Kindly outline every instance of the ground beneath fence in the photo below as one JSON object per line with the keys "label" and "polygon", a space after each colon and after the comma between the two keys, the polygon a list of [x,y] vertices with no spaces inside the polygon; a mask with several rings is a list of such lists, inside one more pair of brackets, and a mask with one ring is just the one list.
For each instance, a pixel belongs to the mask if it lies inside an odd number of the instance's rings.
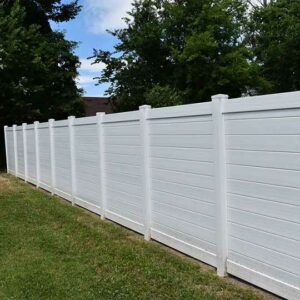
{"label": "ground beneath fence", "polygon": [[217,277],[215,271],[154,242],[145,242],[141,236],[110,222],[102,222],[99,217],[72,206],[58,198],[49,195],[6,174],[0,174],[0,299],[7,299],[275,299],[275,297],[249,286],[235,282],[231,279],[221,279]]}

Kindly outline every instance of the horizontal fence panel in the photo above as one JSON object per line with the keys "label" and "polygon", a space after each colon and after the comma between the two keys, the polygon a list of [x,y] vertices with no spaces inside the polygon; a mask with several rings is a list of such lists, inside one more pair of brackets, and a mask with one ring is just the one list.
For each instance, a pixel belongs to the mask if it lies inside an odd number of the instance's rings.
{"label": "horizontal fence panel", "polygon": [[224,113],[235,112],[259,111],[266,110],[264,111],[271,110],[276,110],[292,108],[300,108],[300,92],[291,92],[289,93],[272,94],[268,95],[251,97],[246,97],[228,100],[224,108]]}
{"label": "horizontal fence panel", "polygon": [[183,184],[187,186],[202,188],[213,190],[214,186],[214,178],[211,176],[180,172],[176,171],[172,171],[159,169],[152,169],[152,173],[153,177],[154,180],[167,181],[165,182],[172,183]]}
{"label": "horizontal fence panel", "polygon": [[139,125],[138,125],[135,123],[126,123],[121,126],[119,125],[121,124],[118,123],[114,124],[106,124],[105,126],[105,130],[104,135],[113,137],[116,136],[118,137],[123,136],[130,136],[128,137],[135,136],[139,136],[140,134],[140,130]]}
{"label": "horizontal fence panel", "polygon": [[[152,184],[153,190],[172,193],[174,195],[182,196],[190,199],[208,203],[213,204],[215,200],[214,190],[210,189],[188,185],[186,185],[183,183],[175,183],[154,179],[152,179]],[[184,200],[182,205],[186,205]]]}
{"label": "horizontal fence panel", "polygon": [[[105,186],[107,197],[107,210],[112,213],[113,220],[119,220],[122,224],[143,233],[144,215],[144,206],[142,181],[140,179],[142,176],[142,170],[141,129],[139,119],[139,112],[132,112],[130,113],[123,113],[104,117],[103,131],[105,164],[104,168],[105,180]],[[119,128],[120,135],[117,134]],[[124,216],[123,220],[120,216]]]}
{"label": "horizontal fence panel", "polygon": [[40,162],[40,180],[41,184],[44,188],[47,187],[50,189],[52,183],[51,180],[51,155],[50,150],[51,152],[50,141],[50,135],[49,124],[47,123],[41,123],[40,122],[38,131],[39,137],[39,152],[40,158],[39,156]]}
{"label": "horizontal fence panel", "polygon": [[92,125],[97,123],[97,117],[95,116],[90,116],[92,117],[88,117],[76,118],[74,120],[74,126],[79,126],[77,125],[81,126],[82,130],[89,131],[89,126],[82,126],[85,125]]}
{"label": "horizontal fence panel", "polygon": [[69,129],[67,125],[69,121],[63,122],[65,121],[55,121],[53,131],[54,129],[54,141],[55,163],[54,161],[55,167],[55,188],[57,193],[61,193],[66,196],[69,201],[72,192],[71,169],[70,146],[70,140]]}
{"label": "horizontal fence panel", "polygon": [[107,146],[108,145],[119,145],[139,146],[140,144],[140,137],[138,136],[107,136],[106,134],[105,138]]}
{"label": "horizontal fence panel", "polygon": [[186,135],[210,135],[212,134],[212,130],[213,128],[211,120],[210,121],[200,122],[202,121],[196,122],[181,122],[180,125],[175,127],[173,123],[164,123],[162,124],[158,122],[152,122],[151,125],[151,134],[154,135],[176,135],[176,136],[188,134]]}
{"label": "horizontal fence panel", "polygon": [[272,185],[260,183],[237,180],[228,179],[227,182],[228,182],[227,189],[229,193],[237,194],[245,196],[256,197],[262,199],[277,201],[277,202],[295,205],[299,205],[299,194],[300,190],[296,188],[292,188],[288,187]]}
{"label": "horizontal fence panel", "polygon": [[18,126],[16,131],[17,143],[17,154],[18,174],[19,176],[24,178],[25,174],[25,170],[24,153],[24,145],[23,134],[23,130],[22,126]]}
{"label": "horizontal fence panel", "polygon": [[[159,109],[156,113],[153,109],[149,117],[162,119],[151,119],[149,127],[150,135],[150,142],[152,185],[152,212],[153,222],[152,227],[154,234],[158,234],[161,242],[179,249],[183,247],[188,255],[195,256],[194,249],[201,251],[205,261],[216,265],[213,256],[216,251],[216,234],[214,183],[213,173],[214,167],[212,162],[213,158],[212,120],[211,116],[201,116],[201,106],[194,106],[194,110],[187,106],[182,112],[180,107],[170,113],[165,109]],[[168,117],[167,122],[161,122],[164,117]],[[209,104],[209,109],[206,113],[211,113],[211,108]]]}
{"label": "horizontal fence panel", "polygon": [[206,103],[201,103],[177,106],[152,109],[149,114],[149,119],[159,119],[183,117],[194,116],[211,115],[212,113],[212,107],[210,102]]}
{"label": "horizontal fence panel", "polygon": [[263,247],[265,247],[278,253],[292,257],[297,257],[300,244],[300,241],[298,241],[264,231],[263,229],[257,229],[245,226],[235,223],[230,223],[230,229],[231,229],[230,233],[232,237],[246,237],[249,243]]}
{"label": "horizontal fence panel", "polygon": [[139,111],[130,111],[132,112],[127,112],[119,113],[104,115],[103,122],[104,123],[123,123],[135,121],[139,121],[140,116],[139,115]]}
{"label": "horizontal fence panel", "polygon": [[273,135],[252,135],[254,136],[249,135],[245,136],[233,135],[229,135],[227,138],[227,146],[229,150],[263,151],[286,152],[298,152],[300,145],[300,140],[295,137],[296,136],[290,135],[282,135],[275,139]]}
{"label": "horizontal fence panel", "polygon": [[238,134],[245,135],[267,135],[276,133],[276,135],[299,135],[300,133],[299,122],[300,124],[300,117],[272,117],[272,113],[270,112],[268,117],[263,118],[249,119],[227,120],[226,125],[227,133],[231,134],[240,135]]}
{"label": "horizontal fence panel", "polygon": [[[231,251],[235,253],[244,255],[245,261],[249,268],[254,268],[258,267],[253,263],[253,265],[251,264],[252,260],[258,262],[262,262],[266,265],[270,266],[270,271],[273,272],[268,275],[275,278],[279,280],[291,282],[291,279],[295,285],[298,279],[300,281],[299,270],[300,270],[299,266],[300,262],[297,258],[282,254],[275,251],[269,249],[263,246],[259,246],[246,241],[236,238],[232,237],[228,239],[231,246]],[[250,258],[248,263],[246,258]],[[233,260],[234,253],[232,258]]]}
{"label": "horizontal fence panel", "polygon": [[152,146],[168,147],[183,148],[193,148],[212,149],[212,146],[213,148],[212,136],[208,135],[204,135],[197,139],[194,135],[183,135],[180,137],[172,135],[166,135],[164,136],[156,136],[154,140],[153,138]]}
{"label": "horizontal fence panel", "polygon": [[[75,160],[75,197],[88,203],[93,205],[94,209],[101,209],[101,190],[100,167],[99,144],[98,129],[95,116],[89,118],[85,118],[75,119],[74,124],[74,138]],[[88,148],[88,151],[83,150]]]}
{"label": "horizontal fence panel", "polygon": [[15,153],[14,142],[13,131],[12,127],[8,127],[6,132],[6,136],[7,140],[6,139],[7,157],[7,163],[9,171],[15,174],[16,169],[15,160]]}
{"label": "horizontal fence panel", "polygon": [[260,214],[266,216],[280,219],[293,222],[299,222],[300,218],[300,206],[291,205],[287,205],[284,203],[276,202],[258,198],[252,197],[248,197],[239,195],[231,194],[230,197],[230,207],[236,209],[244,210],[248,212],[253,213]]}
{"label": "horizontal fence panel", "polygon": [[151,145],[151,153],[153,158],[161,158],[174,159],[186,161],[196,161],[213,162],[213,151],[210,149],[188,148],[183,148],[165,147],[155,146]]}
{"label": "horizontal fence panel", "polygon": [[29,125],[28,124],[26,132],[27,140],[27,151],[28,171],[28,181],[34,184],[36,184],[36,178],[37,174],[36,169],[37,171],[36,160],[36,144],[34,127]]}
{"label": "horizontal fence panel", "polygon": [[[260,111],[258,115],[246,113],[229,114],[230,118],[225,117],[225,127],[227,146],[227,172],[228,222],[229,268],[229,272],[237,276],[244,273],[250,275],[253,270],[285,285],[289,284],[299,286],[300,278],[300,203],[299,199],[300,187],[300,166],[298,161],[300,157],[300,132],[299,128],[300,120],[300,110],[296,107],[291,115],[291,110],[279,112],[275,110]],[[255,102],[249,101],[245,104],[250,109],[257,109],[259,104]],[[277,100],[269,98],[273,108],[282,106]],[[253,283],[263,286],[265,279],[261,279],[261,285],[255,279]],[[278,288],[275,284],[274,291]],[[280,296],[286,296],[282,292]]]}
{"label": "horizontal fence panel", "polygon": [[[67,127],[68,125],[68,121],[67,119],[65,120],[58,120],[54,122],[53,126],[56,127]],[[59,134],[59,131],[57,131],[56,135]]]}
{"label": "horizontal fence panel", "polygon": [[213,174],[213,165],[211,162],[195,161],[188,161],[172,159],[162,158],[152,158],[152,167],[154,168],[167,170],[174,171],[178,171],[195,174],[212,176]]}
{"label": "horizontal fence panel", "polygon": [[231,179],[243,180],[248,181],[276,185],[296,188],[300,188],[300,172],[292,170],[286,170],[270,168],[258,167],[247,166],[237,165],[228,165],[228,178]]}
{"label": "horizontal fence panel", "polygon": [[271,217],[261,214],[254,213],[239,209],[229,208],[228,212],[229,218],[228,218],[230,222],[241,224],[241,225],[257,229],[262,229],[270,233],[280,235],[292,239],[299,241],[300,240],[299,235],[299,231],[300,227],[299,223],[296,223],[277,218]]}
{"label": "horizontal fence panel", "polygon": [[300,171],[300,153],[281,152],[263,151],[258,151],[236,150],[227,150],[227,163],[233,165],[242,165],[252,167],[262,167],[274,169],[282,169]]}

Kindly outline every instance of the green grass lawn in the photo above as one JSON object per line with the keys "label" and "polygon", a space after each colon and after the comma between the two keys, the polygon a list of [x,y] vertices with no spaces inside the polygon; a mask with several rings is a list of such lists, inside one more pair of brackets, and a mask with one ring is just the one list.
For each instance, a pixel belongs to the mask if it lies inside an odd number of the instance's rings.
{"label": "green grass lawn", "polygon": [[102,222],[99,217],[79,208],[73,207],[68,203],[61,200],[5,174],[0,174],[0,299],[138,299],[271,299],[272,296],[250,287],[237,283],[231,279],[219,279],[212,268],[207,267],[154,242],[144,242],[143,237],[109,221]]}

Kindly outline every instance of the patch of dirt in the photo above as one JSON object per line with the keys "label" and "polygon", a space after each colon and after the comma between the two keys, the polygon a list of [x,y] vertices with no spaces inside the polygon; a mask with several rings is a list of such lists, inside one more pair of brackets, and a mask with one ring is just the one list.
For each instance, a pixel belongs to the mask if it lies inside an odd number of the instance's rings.
{"label": "patch of dirt", "polygon": [[134,241],[143,242],[145,241],[142,235],[134,234],[133,235],[132,233],[128,235],[127,238],[129,240]]}
{"label": "patch of dirt", "polygon": [[14,181],[6,175],[2,174],[0,174],[0,192],[14,192],[18,190],[17,186],[16,185]]}

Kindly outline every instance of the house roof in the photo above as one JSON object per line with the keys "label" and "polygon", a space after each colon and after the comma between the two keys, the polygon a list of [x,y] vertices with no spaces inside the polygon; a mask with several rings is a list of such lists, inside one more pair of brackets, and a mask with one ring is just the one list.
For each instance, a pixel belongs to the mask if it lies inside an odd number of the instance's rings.
{"label": "house roof", "polygon": [[108,97],[83,97],[85,108],[85,115],[88,116],[95,116],[97,112],[104,112],[108,114],[113,112],[113,110]]}

